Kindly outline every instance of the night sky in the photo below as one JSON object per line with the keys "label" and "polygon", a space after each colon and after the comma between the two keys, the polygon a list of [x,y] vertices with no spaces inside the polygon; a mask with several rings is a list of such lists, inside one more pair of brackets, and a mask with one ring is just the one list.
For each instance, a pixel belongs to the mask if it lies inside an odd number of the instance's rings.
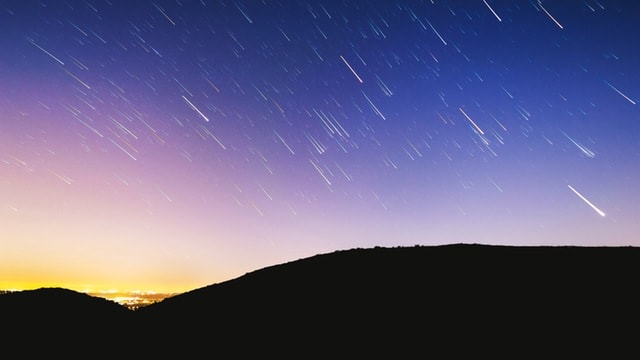
{"label": "night sky", "polygon": [[523,245],[640,246],[640,7],[636,1],[579,0],[319,1],[217,0],[129,1],[121,0],[2,1],[0,10],[0,288],[65,287],[75,289],[183,291],[230,279],[263,267],[339,249],[465,243]]}

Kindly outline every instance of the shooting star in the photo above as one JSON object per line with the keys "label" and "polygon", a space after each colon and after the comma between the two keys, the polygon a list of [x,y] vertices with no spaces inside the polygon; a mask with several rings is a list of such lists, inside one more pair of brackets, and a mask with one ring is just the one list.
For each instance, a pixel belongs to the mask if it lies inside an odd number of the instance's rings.
{"label": "shooting star", "polygon": [[573,144],[587,156],[591,158],[595,157],[595,153],[581,144],[576,141],[571,137],[568,135],[563,131],[561,131],[563,135],[569,139]]}
{"label": "shooting star", "polygon": [[175,26],[176,24],[165,12],[165,11],[156,4],[154,3],[153,5],[171,24]]}
{"label": "shooting star", "polygon": [[91,90],[91,87],[86,83],[76,76],[70,72],[63,68],[62,69],[62,70],[85,87],[90,90]]}
{"label": "shooting star", "polygon": [[62,61],[51,53],[36,43],[35,42],[34,40],[30,39],[28,39],[29,42],[47,55],[53,59],[61,65],[65,65],[63,61]]}
{"label": "shooting star", "polygon": [[54,171],[49,169],[49,172],[60,180],[69,185],[73,184],[73,180]]}
{"label": "shooting star", "polygon": [[280,141],[288,150],[292,155],[295,155],[295,153],[292,149],[282,137],[280,134],[278,134],[274,129],[273,131],[276,136]]}
{"label": "shooting star", "polygon": [[209,122],[209,120],[196,106],[183,95],[182,96],[182,97],[189,106],[195,111],[207,122]]}
{"label": "shooting star", "polygon": [[501,22],[502,21],[500,17],[498,15],[486,0],[483,0],[484,3],[489,9],[497,19],[497,20]]}
{"label": "shooting star", "polygon": [[563,29],[563,27],[548,11],[544,8],[542,4],[542,0],[538,0],[538,5],[555,24],[561,29]]}
{"label": "shooting star", "polygon": [[444,45],[447,45],[447,43],[440,34],[430,22],[429,20],[425,18],[425,19],[430,27],[431,27],[432,31],[434,32]]}
{"label": "shooting star", "polygon": [[321,176],[327,184],[331,186],[332,185],[330,181],[325,175],[323,171],[319,167],[319,166],[314,163],[313,160],[309,159],[310,162],[315,169]]}
{"label": "shooting star", "polygon": [[363,81],[360,77],[355,71],[352,67],[342,55],[340,55],[340,57],[343,61],[345,64],[350,70],[360,83],[363,83]]}
{"label": "shooting star", "polygon": [[462,108],[459,108],[460,111],[467,119],[476,129],[480,134],[484,135],[484,133],[476,123],[466,114]]}
{"label": "shooting star", "polygon": [[632,104],[634,105],[637,103],[614,86],[605,80],[604,83],[607,85]]}
{"label": "shooting star", "polygon": [[598,208],[587,199],[580,193],[576,190],[570,185],[567,185],[570,190],[572,191],[585,202],[594,210],[600,215],[600,216],[605,217],[606,215],[603,211]]}

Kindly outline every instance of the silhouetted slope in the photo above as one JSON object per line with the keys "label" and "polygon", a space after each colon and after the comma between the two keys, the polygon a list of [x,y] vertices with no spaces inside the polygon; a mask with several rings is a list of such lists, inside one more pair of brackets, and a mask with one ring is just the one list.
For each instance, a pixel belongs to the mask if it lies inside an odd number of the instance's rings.
{"label": "silhouetted slope", "polygon": [[132,312],[119,304],[105,299],[62,288],[43,288],[16,292],[0,295],[0,317],[3,330],[3,339],[5,343],[22,349],[21,355],[28,356],[44,352],[50,356],[56,354],[75,357],[88,351],[103,353],[117,352],[122,348],[128,346],[129,342],[123,334],[134,326]]}
{"label": "silhouetted slope", "polygon": [[518,358],[523,356],[576,357],[580,354],[609,359],[618,351],[635,351],[640,321],[640,298],[637,291],[640,263],[640,247],[521,247],[470,245],[417,247],[355,249],[319,255],[257,270],[235,279],[193,290],[133,312],[107,300],[63,289],[45,289],[0,295],[3,346],[19,346],[25,356],[44,351],[70,358],[112,355],[121,357],[234,358],[314,358],[323,357],[340,358],[475,357],[501,355]]}
{"label": "silhouetted slope", "polygon": [[531,347],[531,342],[540,346],[564,345],[576,336],[581,342],[609,338],[621,343],[629,339],[629,334],[620,331],[621,326],[637,327],[639,298],[635,289],[640,263],[640,248],[520,247],[469,245],[449,245],[429,247],[357,249],[320,255],[258,270],[233,280],[209,286],[170,298],[139,310],[136,314],[143,319],[154,342],[164,344],[163,351],[227,349],[240,354],[257,350],[271,354],[301,354],[314,349],[325,352],[348,350],[361,355],[375,355],[378,349],[414,350],[452,343],[449,352],[467,351],[469,347],[499,347],[508,343]]}

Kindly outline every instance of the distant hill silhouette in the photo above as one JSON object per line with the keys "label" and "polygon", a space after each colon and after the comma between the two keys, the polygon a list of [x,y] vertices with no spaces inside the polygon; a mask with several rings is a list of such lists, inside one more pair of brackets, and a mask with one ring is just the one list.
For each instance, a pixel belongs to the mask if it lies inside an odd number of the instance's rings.
{"label": "distant hill silhouette", "polygon": [[640,247],[520,247],[455,244],[457,245],[359,249],[337,251],[260,269],[231,280],[193,290],[131,312],[122,306],[61,289],[44,289],[39,291],[0,295],[0,314],[15,319],[17,314],[29,321],[29,326],[10,324],[26,332],[28,328],[47,329],[34,334],[64,334],[62,324],[71,324],[78,329],[76,336],[94,346],[100,346],[89,333],[101,336],[111,350],[127,351],[152,356],[213,357],[282,356],[304,358],[320,356],[345,357],[380,356],[398,358],[435,356],[437,350],[446,351],[447,357],[465,354],[510,354],[511,347],[518,349],[514,356],[529,354],[575,355],[600,344],[615,345],[611,351],[635,344],[640,317],[640,298],[637,294],[640,265]]}
{"label": "distant hill silhouette", "polygon": [[3,331],[3,343],[22,349],[21,356],[31,357],[44,351],[49,355],[57,354],[75,358],[87,350],[102,349],[102,353],[116,352],[124,346],[129,346],[129,342],[120,331],[134,325],[132,312],[119,304],[105,299],[62,288],[43,288],[39,289],[13,292],[0,295],[0,321]]}

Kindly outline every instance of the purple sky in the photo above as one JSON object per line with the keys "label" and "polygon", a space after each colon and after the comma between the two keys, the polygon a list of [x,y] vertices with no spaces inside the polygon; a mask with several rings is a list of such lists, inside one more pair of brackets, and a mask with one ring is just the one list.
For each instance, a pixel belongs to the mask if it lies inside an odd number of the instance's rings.
{"label": "purple sky", "polygon": [[262,267],[330,251],[358,247],[471,243],[522,245],[640,245],[640,49],[637,45],[640,10],[635,1],[437,1],[193,1],[69,1],[15,1],[0,3],[0,272],[0,288],[29,288],[54,285],[81,290],[126,290],[183,291],[225,280]]}

